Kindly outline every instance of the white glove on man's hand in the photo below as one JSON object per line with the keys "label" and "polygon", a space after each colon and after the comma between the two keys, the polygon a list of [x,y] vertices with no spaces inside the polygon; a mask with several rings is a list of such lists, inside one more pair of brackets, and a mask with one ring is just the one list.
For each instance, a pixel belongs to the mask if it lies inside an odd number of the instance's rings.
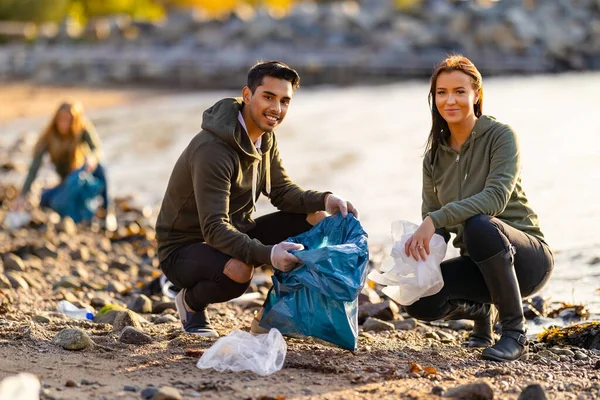
{"label": "white glove on man's hand", "polygon": [[349,211],[357,219],[359,219],[359,213],[357,209],[348,201],[340,197],[336,196],[332,194],[328,194],[325,198],[325,211],[332,215],[338,212],[341,212],[342,216],[346,217]]}
{"label": "white glove on man's hand", "polygon": [[295,266],[301,261],[296,257],[288,251],[299,250],[303,250],[304,248],[303,244],[299,244],[288,242],[282,242],[272,247],[271,253],[271,263],[273,267],[284,272],[287,272],[295,268]]}

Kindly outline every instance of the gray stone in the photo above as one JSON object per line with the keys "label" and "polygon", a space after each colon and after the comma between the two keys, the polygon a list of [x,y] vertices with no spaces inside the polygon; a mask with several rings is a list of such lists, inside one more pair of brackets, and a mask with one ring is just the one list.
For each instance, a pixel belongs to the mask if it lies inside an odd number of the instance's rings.
{"label": "gray stone", "polygon": [[118,340],[123,343],[137,345],[141,345],[148,344],[152,342],[152,338],[148,335],[135,328],[131,326],[126,326],[123,330],[120,335]]}
{"label": "gray stone", "polygon": [[139,313],[152,313],[152,302],[146,295],[141,294],[134,297],[130,303],[128,304],[128,308],[133,311]]}
{"label": "gray stone", "polygon": [[25,265],[25,264],[21,258],[15,254],[9,253],[8,255],[4,256],[3,263],[4,261],[4,269],[7,271],[15,271],[22,272],[26,270]]}
{"label": "gray stone", "polygon": [[13,289],[28,289],[29,285],[26,281],[19,273],[15,272],[9,272],[5,274],[5,275]]}
{"label": "gray stone", "polygon": [[88,261],[90,257],[90,253],[88,248],[86,247],[80,247],[71,252],[70,255],[71,259],[74,260]]}
{"label": "gray stone", "polygon": [[94,317],[93,321],[97,323],[105,323],[113,325],[116,319],[117,315],[121,312],[126,311],[124,310],[112,310],[103,314],[97,313]]}
{"label": "gray stone", "polygon": [[536,383],[537,384],[531,384],[526,387],[520,394],[517,400],[546,400],[547,398],[544,390],[541,385]]}
{"label": "gray stone", "polygon": [[477,382],[470,384],[463,385],[447,390],[443,395],[444,398],[448,398],[470,400],[492,400],[494,396],[493,390],[488,383],[481,381],[483,382]]}
{"label": "gray stone", "polygon": [[437,330],[435,333],[437,334],[441,342],[442,341],[444,343],[448,343],[452,342],[456,340],[456,337],[453,335],[449,333],[442,330]]}
{"label": "gray stone", "polygon": [[125,292],[127,289],[125,285],[119,282],[115,281],[110,281],[106,287],[105,290],[108,292],[117,293],[119,294]]}
{"label": "gray stone", "polygon": [[415,329],[417,327],[417,323],[415,319],[411,318],[408,318],[408,319],[400,321],[393,321],[392,323],[394,326],[396,330],[401,330],[406,331]]}
{"label": "gray stone", "polygon": [[12,288],[12,285],[9,279],[4,274],[0,274],[0,289],[8,289]]}
{"label": "gray stone", "polygon": [[362,327],[364,331],[373,331],[378,332],[392,330],[396,330],[394,324],[375,318],[367,318]]}
{"label": "gray stone", "polygon": [[163,313],[166,310],[176,310],[176,307],[174,302],[172,301],[168,301],[170,302],[162,302],[154,303],[153,306],[152,313],[159,314]]}
{"label": "gray stone", "polygon": [[120,331],[127,327],[133,327],[141,329],[141,325],[138,318],[134,312],[128,310],[126,311],[120,311],[116,314],[115,319],[113,325],[113,331]]}
{"label": "gray stone", "polygon": [[537,353],[540,357],[548,358],[553,360],[558,361],[560,360],[560,356],[556,354],[549,350],[542,350]]}
{"label": "gray stone", "polygon": [[550,349],[551,352],[560,356],[563,355],[565,355],[571,357],[575,355],[575,353],[569,349],[557,347],[554,347]]}
{"label": "gray stone", "polygon": [[61,288],[72,289],[77,289],[82,287],[81,282],[79,278],[72,276],[68,276],[64,277],[58,282],[54,284],[53,289]]}
{"label": "gray stone", "polygon": [[153,398],[153,396],[157,393],[159,389],[155,387],[148,387],[144,389],[140,392],[142,399],[148,400]]}
{"label": "gray stone", "polygon": [[38,314],[32,318],[33,321],[37,323],[46,324],[50,322],[50,319],[46,316]]}
{"label": "gray stone", "polygon": [[399,313],[399,309],[395,302],[390,300],[386,300],[379,303],[374,304],[368,303],[363,303],[359,305],[358,320],[361,325],[365,320],[370,317],[375,318],[386,321],[394,320],[400,318],[398,314]]}
{"label": "gray stone", "polygon": [[446,323],[449,329],[456,330],[454,331],[465,330],[472,330],[474,326],[474,322],[475,321],[462,319],[463,320],[455,320],[447,321]]}
{"label": "gray stone", "polygon": [[40,258],[41,259],[48,258],[55,259],[58,257],[58,253],[56,247],[51,244],[47,243],[46,244],[40,247],[38,247],[33,250],[33,254]]}
{"label": "gray stone", "polygon": [[91,305],[95,308],[101,308],[105,306],[111,302],[113,300],[103,297],[93,297],[90,301]]}
{"label": "gray stone", "polygon": [[156,324],[161,324],[178,322],[179,321],[175,316],[167,314],[168,315],[164,315],[157,318],[153,321]]}
{"label": "gray stone", "polygon": [[590,358],[586,354],[580,351],[576,351],[574,354],[574,358],[577,360],[587,360]]}
{"label": "gray stone", "polygon": [[67,350],[82,350],[93,344],[87,333],[80,329],[74,328],[70,328],[68,329],[64,329],[57,334],[52,341],[52,343],[63,348]]}
{"label": "gray stone", "polygon": [[135,392],[139,391],[140,388],[138,386],[134,385],[124,385],[123,391]]}
{"label": "gray stone", "polygon": [[431,393],[436,396],[442,396],[446,389],[445,387],[438,385],[437,385],[432,388]]}

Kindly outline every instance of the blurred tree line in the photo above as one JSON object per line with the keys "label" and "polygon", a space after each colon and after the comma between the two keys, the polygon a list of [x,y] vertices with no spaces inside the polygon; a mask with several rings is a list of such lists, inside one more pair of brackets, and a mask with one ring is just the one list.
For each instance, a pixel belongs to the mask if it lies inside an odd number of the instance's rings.
{"label": "blurred tree line", "polygon": [[201,10],[209,15],[217,15],[228,12],[239,6],[265,6],[285,10],[290,8],[294,2],[303,1],[331,2],[340,0],[0,0],[0,20],[27,21],[38,23],[52,21],[57,22],[68,16],[83,23],[93,17],[117,14],[124,14],[136,19],[149,20],[161,19],[171,10],[179,8],[194,8]]}

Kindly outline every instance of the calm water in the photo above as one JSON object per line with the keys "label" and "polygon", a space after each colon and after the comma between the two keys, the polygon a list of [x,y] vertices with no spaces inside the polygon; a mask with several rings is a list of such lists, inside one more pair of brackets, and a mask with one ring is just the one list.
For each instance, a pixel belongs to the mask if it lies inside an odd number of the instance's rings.
{"label": "calm water", "polygon": [[[373,243],[390,243],[390,222],[398,218],[417,222],[420,218],[421,158],[429,128],[430,118],[427,102],[428,82],[404,82],[385,86],[342,88],[301,88],[296,95],[286,120],[278,132],[280,148],[288,171],[294,180],[306,188],[330,190],[351,200],[361,210],[361,219]],[[590,265],[592,259],[600,256],[600,207],[600,127],[596,117],[600,109],[600,74],[582,74],[527,77],[505,77],[484,80],[484,112],[514,126],[520,138],[523,164],[523,185],[534,208],[538,212],[544,233],[556,256],[556,272],[543,294],[565,301],[583,301],[596,307],[600,301],[595,289],[600,287],[600,264]],[[203,110],[222,97],[239,95],[234,92],[206,92],[151,99],[131,105],[93,111],[89,113],[101,136],[113,194],[136,194],[139,203],[156,206],[162,197],[172,167],[180,152],[199,129]],[[45,119],[32,118],[12,122],[1,129],[2,143],[10,143],[23,132],[39,130]],[[259,213],[270,212],[270,206],[264,201],[259,203]]]}

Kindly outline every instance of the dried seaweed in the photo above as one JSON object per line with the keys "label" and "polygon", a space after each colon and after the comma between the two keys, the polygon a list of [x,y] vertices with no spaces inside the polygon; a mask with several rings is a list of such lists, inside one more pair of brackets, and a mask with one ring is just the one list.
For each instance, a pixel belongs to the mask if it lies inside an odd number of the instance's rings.
{"label": "dried seaweed", "polygon": [[563,327],[552,326],[546,329],[542,333],[538,334],[538,340],[550,345],[565,346],[575,346],[590,349],[600,349],[600,322],[593,321],[595,322],[590,322]]}

